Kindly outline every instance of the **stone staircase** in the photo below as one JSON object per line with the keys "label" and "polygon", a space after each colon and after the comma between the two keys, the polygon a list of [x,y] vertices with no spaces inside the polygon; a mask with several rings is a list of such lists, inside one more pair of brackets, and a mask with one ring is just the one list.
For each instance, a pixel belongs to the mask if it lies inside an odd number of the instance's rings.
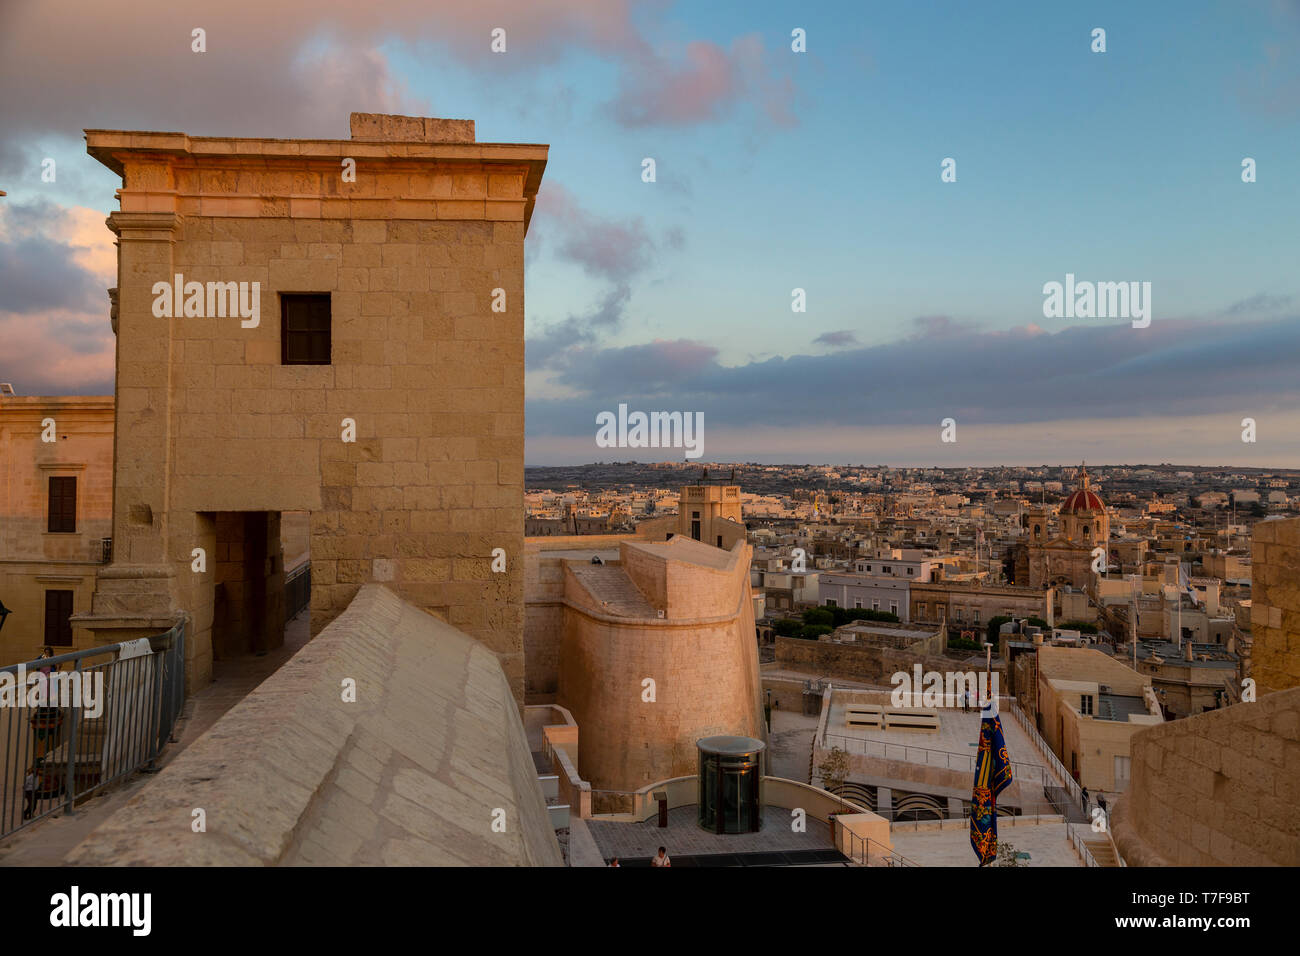
{"label": "stone staircase", "polygon": [[645,619],[657,617],[657,612],[621,567],[592,565],[571,567],[574,575],[591,596],[608,613],[624,617]]}
{"label": "stone staircase", "polygon": [[1100,867],[1119,867],[1118,859],[1113,846],[1105,834],[1096,834],[1084,838],[1084,843]]}

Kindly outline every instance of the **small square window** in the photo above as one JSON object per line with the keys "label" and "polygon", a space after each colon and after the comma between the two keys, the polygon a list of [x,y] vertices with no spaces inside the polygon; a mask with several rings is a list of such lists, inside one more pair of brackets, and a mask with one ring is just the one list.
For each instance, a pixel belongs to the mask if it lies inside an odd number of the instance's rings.
{"label": "small square window", "polygon": [[280,295],[282,316],[281,329],[282,365],[328,365],[331,361],[331,297],[329,293],[285,293]]}

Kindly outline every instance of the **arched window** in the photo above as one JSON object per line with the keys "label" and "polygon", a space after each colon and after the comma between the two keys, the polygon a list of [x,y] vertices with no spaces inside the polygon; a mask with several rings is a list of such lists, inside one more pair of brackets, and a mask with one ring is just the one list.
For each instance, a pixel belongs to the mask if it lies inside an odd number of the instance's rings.
{"label": "arched window", "polygon": [[1034,524],[1034,537],[1036,538],[1041,535],[1041,526],[1038,524]]}

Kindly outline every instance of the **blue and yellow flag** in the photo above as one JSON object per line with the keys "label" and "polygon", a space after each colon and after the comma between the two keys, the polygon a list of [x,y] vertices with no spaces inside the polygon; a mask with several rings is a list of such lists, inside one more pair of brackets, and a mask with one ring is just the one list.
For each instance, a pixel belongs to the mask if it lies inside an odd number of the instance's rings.
{"label": "blue and yellow flag", "polygon": [[981,867],[990,863],[997,857],[997,825],[996,798],[1012,781],[1011,765],[999,717],[989,708],[981,722],[970,818],[970,839],[972,847],[979,858]]}

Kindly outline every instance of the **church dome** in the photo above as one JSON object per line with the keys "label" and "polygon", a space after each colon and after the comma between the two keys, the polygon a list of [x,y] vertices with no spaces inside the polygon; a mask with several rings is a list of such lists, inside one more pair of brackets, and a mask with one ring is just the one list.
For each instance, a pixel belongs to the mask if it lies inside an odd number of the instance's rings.
{"label": "church dome", "polygon": [[1060,510],[1063,513],[1077,513],[1091,511],[1105,511],[1104,504],[1096,493],[1089,490],[1079,489],[1072,493],[1063,503]]}
{"label": "church dome", "polygon": [[1086,470],[1086,466],[1081,466],[1081,482],[1079,488],[1069,495],[1062,504],[1060,510],[1061,514],[1075,514],[1087,512],[1105,512],[1104,504],[1098,495],[1090,487],[1090,478]]}

